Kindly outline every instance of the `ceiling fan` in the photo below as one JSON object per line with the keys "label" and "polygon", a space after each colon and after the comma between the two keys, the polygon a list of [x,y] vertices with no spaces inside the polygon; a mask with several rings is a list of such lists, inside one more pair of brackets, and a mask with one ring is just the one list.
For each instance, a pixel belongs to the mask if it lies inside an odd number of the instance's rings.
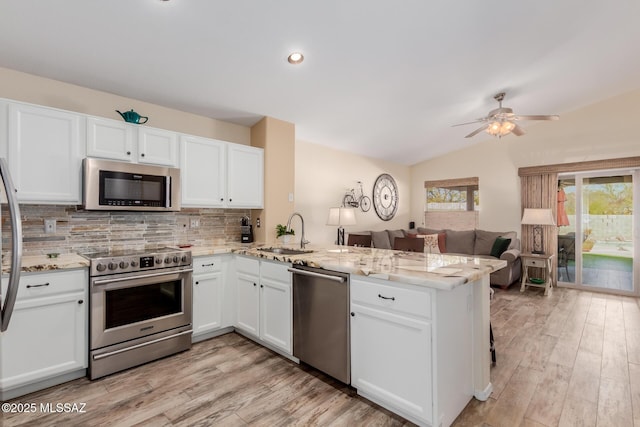
{"label": "ceiling fan", "polygon": [[502,102],[505,96],[504,91],[495,95],[494,98],[499,104],[498,108],[490,111],[487,116],[470,122],[453,125],[452,127],[466,125],[474,123],[485,122],[484,125],[464,137],[469,138],[474,136],[484,130],[491,135],[499,138],[513,132],[517,136],[523,135],[526,131],[516,124],[516,121],[523,120],[559,120],[559,115],[516,115],[511,108],[502,107]]}

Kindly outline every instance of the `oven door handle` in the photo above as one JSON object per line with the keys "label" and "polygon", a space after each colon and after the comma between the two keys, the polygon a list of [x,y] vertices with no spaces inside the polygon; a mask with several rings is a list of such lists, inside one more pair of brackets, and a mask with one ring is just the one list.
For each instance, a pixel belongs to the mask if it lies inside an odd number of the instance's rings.
{"label": "oven door handle", "polygon": [[95,285],[103,285],[117,282],[128,281],[136,279],[140,279],[149,278],[168,275],[192,272],[194,270],[191,268],[187,269],[183,269],[178,271],[164,272],[135,276],[121,277],[112,279],[100,280],[96,280],[92,283]]}
{"label": "oven door handle", "polygon": [[193,333],[191,329],[190,330],[184,331],[180,333],[161,338],[139,344],[121,349],[106,353],[95,355],[93,357],[94,360],[98,360],[125,352],[143,347],[170,339],[180,336]]}

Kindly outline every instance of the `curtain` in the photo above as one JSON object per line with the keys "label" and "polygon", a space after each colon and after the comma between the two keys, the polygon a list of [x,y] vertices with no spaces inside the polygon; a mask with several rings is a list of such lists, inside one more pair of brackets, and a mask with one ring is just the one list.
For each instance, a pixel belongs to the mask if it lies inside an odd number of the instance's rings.
{"label": "curtain", "polygon": [[[533,175],[521,176],[521,218],[525,208],[542,208],[551,209],[554,218],[557,218],[557,192],[558,188],[557,177],[557,173],[552,172]],[[546,254],[557,254],[557,228],[554,226],[542,226],[543,232],[543,249]],[[529,253],[533,250],[533,225],[522,225],[521,231],[522,241],[522,251]],[[553,261],[552,281],[557,284],[557,256]],[[536,272],[533,274],[540,274]]]}

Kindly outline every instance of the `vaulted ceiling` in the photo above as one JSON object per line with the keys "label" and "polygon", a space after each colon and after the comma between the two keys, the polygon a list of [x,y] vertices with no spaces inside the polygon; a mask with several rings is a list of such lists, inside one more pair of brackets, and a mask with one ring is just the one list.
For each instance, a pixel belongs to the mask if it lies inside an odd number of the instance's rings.
{"label": "vaulted ceiling", "polygon": [[[640,2],[633,0],[596,1],[570,0],[547,2],[494,0],[432,1],[333,0],[317,1],[287,0],[247,0],[225,1],[197,0],[66,0],[62,1],[2,0],[0,7],[0,66],[5,67],[249,126],[265,115],[296,123],[296,138],[409,165],[472,144],[489,136],[463,139],[475,126],[450,127],[481,117],[497,106],[492,96],[500,90],[508,93],[504,105],[521,114],[561,114],[640,87]],[[287,57],[291,51],[302,51],[306,59],[299,65],[288,64]],[[521,126],[532,133],[537,126],[554,126],[554,122],[526,122]]]}

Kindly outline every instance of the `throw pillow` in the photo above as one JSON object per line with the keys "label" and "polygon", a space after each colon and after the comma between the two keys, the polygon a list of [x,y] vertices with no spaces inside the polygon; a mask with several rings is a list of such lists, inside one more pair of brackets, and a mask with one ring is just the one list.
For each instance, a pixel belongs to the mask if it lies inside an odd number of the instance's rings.
{"label": "throw pillow", "polygon": [[478,255],[490,255],[492,248],[496,238],[499,237],[507,238],[510,236],[505,236],[503,232],[497,232],[481,230],[477,229],[476,232],[473,254]]}
{"label": "throw pillow", "polygon": [[371,232],[373,247],[381,249],[392,249],[391,243],[389,237],[389,235],[386,230],[384,231],[373,231]]}
{"label": "throw pillow", "polygon": [[402,230],[386,230],[389,236],[390,247],[393,248],[394,244],[395,238],[404,238],[405,236],[404,231]]}
{"label": "throw pillow", "polygon": [[499,259],[503,252],[505,252],[509,246],[511,242],[511,239],[507,239],[502,237],[496,237],[495,241],[491,250],[490,255]]}
{"label": "throw pillow", "polygon": [[470,230],[464,230],[460,231],[452,230],[446,230],[446,244],[448,253],[461,254],[469,255],[474,253],[475,231],[474,229]]}
{"label": "throw pillow", "polygon": [[423,235],[419,234],[415,237],[424,239],[424,252],[427,253],[437,254],[441,253],[439,248],[438,239],[439,235],[437,234]]}

